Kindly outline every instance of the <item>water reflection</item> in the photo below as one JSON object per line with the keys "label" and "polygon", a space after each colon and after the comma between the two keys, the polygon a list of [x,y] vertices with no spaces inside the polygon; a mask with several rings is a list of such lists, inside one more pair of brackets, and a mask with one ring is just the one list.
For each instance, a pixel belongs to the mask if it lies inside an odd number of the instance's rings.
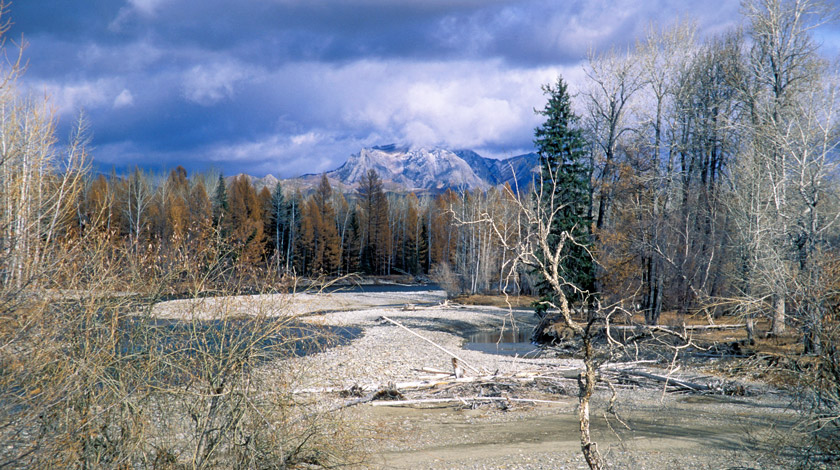
{"label": "water reflection", "polygon": [[465,349],[483,352],[490,354],[495,354],[524,357],[538,357],[541,351],[538,347],[530,342],[532,328],[524,328],[499,330],[485,330],[479,331],[469,336],[464,346]]}
{"label": "water reflection", "polygon": [[188,321],[161,319],[129,319],[122,323],[121,351],[123,355],[135,354],[154,349],[159,352],[170,355],[221,354],[224,350],[249,348],[255,351],[263,359],[314,354],[331,347],[347,344],[361,335],[361,328],[311,324],[273,319],[253,319]]}

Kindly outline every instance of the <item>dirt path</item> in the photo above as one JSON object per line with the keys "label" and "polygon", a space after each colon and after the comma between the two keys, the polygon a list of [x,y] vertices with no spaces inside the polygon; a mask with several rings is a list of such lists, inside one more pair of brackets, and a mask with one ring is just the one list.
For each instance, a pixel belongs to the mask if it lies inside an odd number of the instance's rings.
{"label": "dirt path", "polygon": [[[570,468],[585,468],[580,452],[575,398],[567,397],[562,405],[516,406],[504,412],[492,406],[483,406],[477,409],[447,407],[401,408],[370,406],[356,410],[359,419],[378,431],[371,462],[377,468],[518,468],[527,469]],[[786,468],[783,461],[776,462],[772,447],[778,431],[790,427],[793,417],[778,401],[733,400],[724,398],[668,397],[660,404],[655,394],[641,393],[633,397],[625,397],[619,405],[621,419],[630,426],[630,431],[614,419],[605,420],[602,408],[596,406],[592,428],[593,436],[612,468],[661,469],[693,468],[704,469],[739,468]],[[599,404],[605,403],[607,397],[600,397]]]}

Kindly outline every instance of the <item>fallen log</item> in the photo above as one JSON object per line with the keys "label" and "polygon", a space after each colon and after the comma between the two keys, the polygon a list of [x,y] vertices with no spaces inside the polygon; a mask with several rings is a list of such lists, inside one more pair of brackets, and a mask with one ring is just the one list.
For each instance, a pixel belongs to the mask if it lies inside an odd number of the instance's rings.
{"label": "fallen log", "polygon": [[328,411],[336,411],[345,408],[369,402],[374,400],[378,392],[372,392],[362,397],[346,401],[343,403],[335,405],[329,408]]}
{"label": "fallen log", "polygon": [[616,369],[622,367],[634,366],[638,365],[647,364],[655,364],[659,361],[655,360],[639,360],[635,361],[621,362],[603,364],[599,367],[603,370],[609,370]]}
{"label": "fallen log", "polygon": [[423,367],[419,369],[413,369],[416,371],[440,375],[452,375],[452,372],[434,368],[428,367]]}
{"label": "fallen log", "polygon": [[694,383],[666,376],[663,376],[642,371],[625,369],[616,371],[620,374],[647,378],[668,385],[672,385],[689,391],[712,392],[716,391],[716,389],[710,386],[704,384]]}
{"label": "fallen log", "polygon": [[672,327],[656,325],[610,325],[609,328],[613,331],[635,331],[642,330],[663,331],[673,333],[677,333],[685,329],[685,331],[697,331],[720,330],[729,330],[742,329],[747,326],[744,324],[733,324],[731,325],[691,325],[683,327]]}
{"label": "fallen log", "polygon": [[746,324],[734,324],[730,325],[701,325],[687,326],[684,328],[688,331],[718,330],[728,330],[741,329],[746,327]]}
{"label": "fallen log", "polygon": [[384,401],[371,403],[371,406],[403,406],[419,404],[433,404],[458,402],[462,403],[466,402],[495,401],[500,401],[526,403],[555,404],[561,404],[568,405],[570,402],[546,400],[500,397],[454,397],[452,398],[418,399],[408,400]]}

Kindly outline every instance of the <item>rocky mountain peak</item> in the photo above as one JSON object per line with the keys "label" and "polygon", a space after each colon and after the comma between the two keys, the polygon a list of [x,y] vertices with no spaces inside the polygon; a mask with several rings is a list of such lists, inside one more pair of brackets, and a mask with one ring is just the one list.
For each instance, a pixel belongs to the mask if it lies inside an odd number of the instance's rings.
{"label": "rocky mountain peak", "polygon": [[536,154],[529,154],[505,160],[498,160],[485,158],[470,150],[461,150],[453,151],[441,148],[410,148],[393,145],[362,148],[359,153],[353,155],[340,167],[326,175],[350,186],[358,184],[364,174],[370,169],[376,170],[385,183],[410,190],[441,191],[447,189],[484,189],[507,182],[514,185],[514,174],[516,180],[530,181],[533,167],[537,165]]}
{"label": "rocky mountain peak", "polygon": [[[327,177],[341,187],[349,189],[357,186],[365,174],[372,168],[378,173],[386,189],[394,191],[440,192],[450,189],[484,190],[507,183],[523,191],[532,181],[539,165],[538,155],[532,153],[501,160],[486,158],[471,150],[450,150],[442,148],[410,147],[391,144],[364,148],[349,157],[345,163],[338,168],[326,173]],[[321,175],[305,175],[296,179],[305,185],[315,184]]]}

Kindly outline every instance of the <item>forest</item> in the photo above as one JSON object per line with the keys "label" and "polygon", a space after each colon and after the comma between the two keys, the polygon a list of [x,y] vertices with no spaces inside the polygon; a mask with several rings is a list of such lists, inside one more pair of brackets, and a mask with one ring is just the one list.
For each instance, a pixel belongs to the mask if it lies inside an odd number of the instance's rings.
{"label": "forest", "polygon": [[[589,288],[606,300],[631,302],[643,312],[648,323],[656,324],[663,310],[739,315],[752,320],[768,317],[773,334],[782,334],[789,323],[804,330],[809,348],[819,348],[819,321],[836,308],[838,217],[836,74],[832,64],[822,57],[810,30],[829,15],[809,5],[791,17],[774,18],[756,10],[750,16],[750,29],[699,40],[690,22],[651,32],[630,49],[592,53],[585,67],[586,80],[572,103],[574,127],[581,131],[585,155],[576,164],[587,176],[577,191],[582,242],[594,261],[594,284]],[[515,239],[523,234],[513,201],[528,201],[535,189],[502,187],[484,191],[450,191],[437,195],[384,193],[380,176],[370,170],[357,189],[336,190],[324,176],[314,190],[279,186],[256,190],[243,175],[226,184],[219,174],[189,174],[180,166],[167,175],[153,175],[138,169],[125,176],[80,174],[80,191],[59,198],[62,208],[51,220],[49,238],[52,244],[97,235],[133,254],[124,263],[154,260],[156,270],[190,266],[198,268],[223,260],[238,276],[334,276],[355,273],[375,275],[445,273],[453,292],[534,294],[536,282],[532,270],[514,260]],[[33,245],[5,244],[10,266]],[[23,240],[18,225],[9,223],[5,240]],[[4,166],[4,172],[43,171],[37,166]],[[8,183],[30,175],[3,177]]]}
{"label": "forest", "polygon": [[[796,337],[798,353],[810,358],[807,385],[814,394],[813,411],[827,423],[813,435],[837,429],[840,406],[840,251],[840,182],[838,178],[838,71],[823,55],[812,31],[837,14],[814,2],[744,2],[746,24],[741,29],[701,39],[690,22],[650,30],[632,46],[592,52],[584,65],[585,81],[571,93],[563,79],[544,86],[546,122],[534,131],[542,166],[530,188],[497,187],[486,191],[447,191],[433,196],[385,192],[380,176],[371,169],[353,190],[335,189],[325,175],[313,189],[285,183],[257,190],[246,175],[227,180],[219,172],[189,173],[180,166],[163,175],[137,168],[127,174],[93,174],[90,133],[83,115],[68,142],[59,144],[50,104],[24,95],[15,83],[22,74],[20,63],[5,68],[0,94],[0,386],[4,400],[3,429],[33,429],[74,442],[72,459],[109,463],[96,449],[106,445],[113,425],[96,421],[101,403],[120,403],[105,413],[129,435],[133,392],[149,384],[144,365],[133,370],[120,350],[122,310],[148,308],[162,297],[288,289],[300,278],[325,281],[347,275],[408,275],[436,280],[452,295],[478,293],[536,296],[538,305],[566,314],[565,321],[589,345],[589,326],[608,317],[572,318],[570,305],[602,311],[616,305],[650,325],[659,325],[664,313],[701,317],[711,325],[725,315],[744,321],[750,345],[760,338]],[[217,418],[217,391],[241,382],[218,381],[218,371],[245,378],[254,344],[248,343],[233,366],[207,365],[194,380],[206,387],[207,427]],[[46,455],[38,464],[46,468],[61,450],[27,447],[26,438],[16,434],[10,463]],[[225,436],[197,430],[194,469],[206,465]],[[66,311],[56,313],[48,300],[54,292],[78,294]],[[597,365],[587,363],[588,378],[581,380],[581,396],[592,393]],[[838,456],[837,440],[822,440],[820,450]],[[55,413],[53,423],[41,426],[46,410]],[[149,391],[147,404],[162,405]],[[231,412],[236,424],[246,411]],[[195,410],[196,430],[204,415]],[[90,381],[77,387],[79,373]],[[249,447],[243,462],[257,455]],[[135,441],[113,438],[125,447]],[[62,440],[44,440],[59,449]],[[77,430],[76,423],[97,423]]]}
{"label": "forest", "polygon": [[[495,260],[499,254],[492,250],[490,232],[470,229],[456,222],[488,211],[501,214],[507,198],[516,197],[510,188],[492,189],[486,192],[457,192],[449,190],[439,195],[419,198],[414,194],[386,193],[376,170],[368,170],[358,189],[345,193],[333,189],[325,175],[312,190],[285,190],[283,183],[257,191],[246,175],[237,176],[228,184],[221,175],[196,174],[189,177],[185,169],[178,167],[165,176],[152,175],[138,168],[125,177],[99,175],[87,178],[62,226],[61,241],[99,235],[143,258],[153,257],[162,270],[171,264],[200,268],[223,259],[239,275],[281,278],[285,276],[332,277],[356,273],[370,275],[427,275],[433,266],[450,265],[461,273],[478,271],[464,280],[464,289],[471,292],[487,292],[504,288],[499,282],[507,276],[504,259]],[[217,251],[215,258],[207,258],[210,247]]]}

